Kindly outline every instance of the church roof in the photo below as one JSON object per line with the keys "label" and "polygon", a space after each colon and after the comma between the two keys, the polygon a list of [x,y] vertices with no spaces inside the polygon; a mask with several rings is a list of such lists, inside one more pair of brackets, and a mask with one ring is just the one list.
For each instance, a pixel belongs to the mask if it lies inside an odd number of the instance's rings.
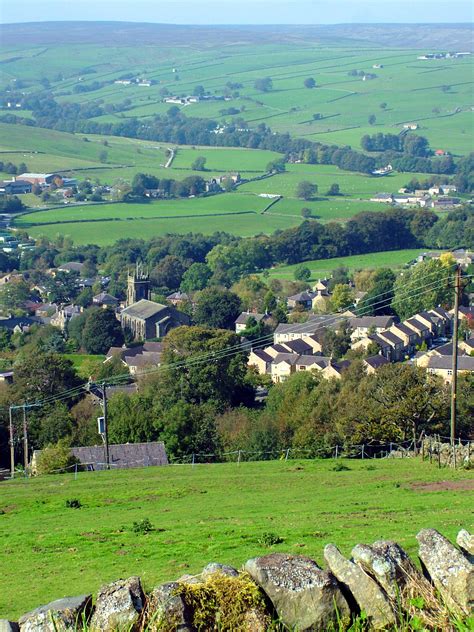
{"label": "church roof", "polygon": [[142,299],[122,310],[121,315],[145,320],[165,310],[169,310],[168,306],[145,299]]}

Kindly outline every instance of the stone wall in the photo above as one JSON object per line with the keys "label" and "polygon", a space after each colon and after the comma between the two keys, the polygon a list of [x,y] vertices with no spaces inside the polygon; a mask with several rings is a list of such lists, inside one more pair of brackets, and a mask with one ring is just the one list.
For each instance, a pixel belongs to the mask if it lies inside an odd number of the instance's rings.
{"label": "stone wall", "polygon": [[239,571],[229,566],[214,563],[207,565],[198,576],[184,576],[174,582],[162,584],[145,595],[139,577],[132,577],[103,586],[99,591],[94,605],[90,594],[56,600],[22,616],[17,624],[0,619],[0,631],[49,632],[72,630],[105,631],[119,630],[160,632],[205,630],[263,632],[270,629],[282,629],[295,631],[344,631],[357,619],[361,630],[460,630],[459,622],[467,619],[474,607],[474,536],[464,530],[459,532],[455,545],[434,529],[424,529],[417,534],[421,573],[403,549],[393,541],[380,540],[371,545],[359,544],[353,548],[350,559],[345,558],[334,544],[328,544],[323,551],[328,569],[324,570],[308,557],[276,553],[248,560]]}
{"label": "stone wall", "polygon": [[428,459],[432,462],[444,467],[465,467],[474,465],[474,444],[468,441],[464,444],[456,443],[452,445],[448,442],[443,442],[435,437],[427,437],[423,439],[421,452],[424,459]]}

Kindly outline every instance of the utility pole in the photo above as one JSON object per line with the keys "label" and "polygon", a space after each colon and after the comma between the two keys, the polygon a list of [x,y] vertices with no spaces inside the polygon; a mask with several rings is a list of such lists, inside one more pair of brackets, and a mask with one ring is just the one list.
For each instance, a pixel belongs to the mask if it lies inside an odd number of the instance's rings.
{"label": "utility pole", "polygon": [[459,307],[461,288],[461,268],[457,264],[455,274],[455,286],[454,284],[455,293],[453,323],[452,348],[452,370],[451,393],[451,408],[450,431],[450,439],[451,445],[454,445],[456,428],[457,402],[456,400],[457,392],[457,377],[458,355],[458,331]]}
{"label": "utility pole", "polygon": [[26,411],[27,405],[24,401],[23,408],[23,434],[24,456],[24,464],[25,476],[27,475],[28,465],[29,465],[28,456],[28,433],[27,418]]}
{"label": "utility pole", "polygon": [[12,412],[13,408],[10,404],[9,411],[9,433],[10,455],[10,464],[11,478],[14,478],[15,469],[14,456],[14,434],[13,425]]}
{"label": "utility pole", "polygon": [[102,387],[102,401],[103,405],[104,427],[104,437],[106,457],[106,467],[109,471],[110,467],[110,457],[109,450],[108,431],[107,408],[107,399],[106,384],[107,383],[103,382]]}

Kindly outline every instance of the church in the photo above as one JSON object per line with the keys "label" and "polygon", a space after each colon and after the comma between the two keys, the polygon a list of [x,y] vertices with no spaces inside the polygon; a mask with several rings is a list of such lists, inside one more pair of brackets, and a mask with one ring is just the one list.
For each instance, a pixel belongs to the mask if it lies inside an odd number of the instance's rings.
{"label": "church", "polygon": [[150,290],[149,273],[138,263],[133,273],[128,273],[127,286],[127,303],[120,316],[122,328],[132,336],[135,341],[144,341],[157,338],[163,338],[170,329],[184,325],[190,325],[191,321],[187,314],[172,307],[154,302],[150,300]]}

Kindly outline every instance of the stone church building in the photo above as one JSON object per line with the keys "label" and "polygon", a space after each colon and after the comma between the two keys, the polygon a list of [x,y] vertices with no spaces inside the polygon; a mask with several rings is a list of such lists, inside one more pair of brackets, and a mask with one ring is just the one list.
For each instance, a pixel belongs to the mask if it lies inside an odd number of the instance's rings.
{"label": "stone church building", "polygon": [[170,329],[184,325],[190,325],[190,316],[172,307],[154,302],[150,300],[150,286],[148,272],[138,263],[133,273],[128,275],[127,286],[127,305],[122,311],[120,316],[122,328],[130,333],[135,341],[142,341],[164,337]]}

